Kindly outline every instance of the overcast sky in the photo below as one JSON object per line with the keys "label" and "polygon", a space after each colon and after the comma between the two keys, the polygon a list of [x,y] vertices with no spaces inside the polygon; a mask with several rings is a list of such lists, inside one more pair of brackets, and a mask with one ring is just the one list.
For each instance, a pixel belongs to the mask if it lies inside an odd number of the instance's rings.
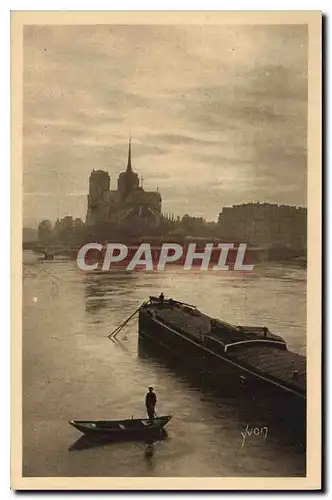
{"label": "overcast sky", "polygon": [[93,168],[106,170],[110,173],[112,190],[116,188],[117,176],[126,167],[128,136],[132,135],[133,169],[144,179],[144,189],[153,190],[159,187],[163,200],[163,210],[178,215],[188,214],[216,219],[223,206],[252,201],[264,201],[306,206],[307,66],[307,26],[108,26],[25,26],[24,36],[24,226],[31,225],[42,219],[70,215],[85,219],[89,176]]}

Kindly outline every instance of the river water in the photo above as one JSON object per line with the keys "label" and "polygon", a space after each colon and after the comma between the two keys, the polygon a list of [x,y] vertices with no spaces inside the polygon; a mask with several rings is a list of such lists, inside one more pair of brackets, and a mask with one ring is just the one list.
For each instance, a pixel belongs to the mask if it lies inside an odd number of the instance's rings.
{"label": "river water", "polygon": [[[176,266],[165,272],[137,272],[85,273],[79,270],[74,262],[60,261],[42,262],[33,253],[25,252],[23,267],[23,476],[115,476],[276,477],[305,475],[305,454],[302,448],[288,439],[279,429],[264,422],[264,418],[249,419],[236,399],[213,394],[199,387],[168,365],[148,354],[139,354],[137,346],[138,330],[137,318],[118,334],[118,342],[109,341],[108,335],[146,299],[163,291],[166,296],[196,305],[202,311],[235,324],[267,325],[272,332],[282,334],[291,350],[305,355],[306,343],[306,270],[298,267],[267,264],[256,265],[252,273],[244,275],[238,272],[184,271]],[[119,443],[92,447],[82,446],[79,432],[67,424],[70,419],[119,419],[145,416],[144,397],[148,385],[153,385],[158,397],[157,413],[175,415],[167,427],[167,438],[154,443]],[[247,428],[261,428],[262,422],[269,427],[266,433],[247,437],[244,443],[241,433]]]}

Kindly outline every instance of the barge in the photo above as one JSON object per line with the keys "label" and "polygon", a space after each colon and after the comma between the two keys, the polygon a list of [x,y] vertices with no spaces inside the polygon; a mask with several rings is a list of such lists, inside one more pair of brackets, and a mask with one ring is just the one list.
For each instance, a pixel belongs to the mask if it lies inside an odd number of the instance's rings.
{"label": "barge", "polygon": [[[306,406],[306,357],[288,350],[285,340],[279,335],[271,333],[267,327],[237,326],[212,318],[198,310],[195,306],[169,299],[153,296],[139,309],[139,342],[148,345],[158,347],[165,357],[169,354],[177,358],[182,366],[206,377],[217,387],[228,387],[271,399],[280,403],[280,397],[287,401],[287,411],[291,409],[290,402],[301,409],[301,414],[304,418]],[[238,395],[238,390],[233,393]]]}

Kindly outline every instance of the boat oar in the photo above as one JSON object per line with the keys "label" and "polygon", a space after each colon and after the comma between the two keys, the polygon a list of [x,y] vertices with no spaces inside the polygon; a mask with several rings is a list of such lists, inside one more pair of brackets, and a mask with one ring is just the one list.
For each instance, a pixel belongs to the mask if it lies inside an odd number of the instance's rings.
{"label": "boat oar", "polygon": [[120,325],[108,336],[109,339],[113,338],[117,337],[116,336],[126,325],[139,311],[147,302],[143,302],[139,307],[137,310],[136,310]]}

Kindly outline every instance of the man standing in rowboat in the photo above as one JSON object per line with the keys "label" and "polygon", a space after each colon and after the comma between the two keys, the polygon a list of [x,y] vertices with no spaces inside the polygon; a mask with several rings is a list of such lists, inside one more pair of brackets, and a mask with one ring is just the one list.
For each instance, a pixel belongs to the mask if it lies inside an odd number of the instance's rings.
{"label": "man standing in rowboat", "polygon": [[145,403],[149,420],[151,420],[154,418],[155,414],[155,408],[157,400],[156,394],[153,391],[153,387],[149,387],[149,392],[146,394]]}

